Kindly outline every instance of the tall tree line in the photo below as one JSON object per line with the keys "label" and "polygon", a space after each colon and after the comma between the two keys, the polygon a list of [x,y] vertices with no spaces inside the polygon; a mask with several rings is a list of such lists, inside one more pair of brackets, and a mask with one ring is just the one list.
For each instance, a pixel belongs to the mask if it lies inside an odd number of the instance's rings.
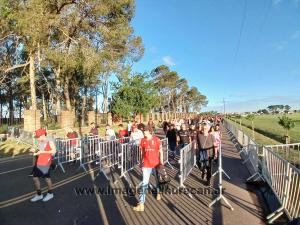
{"label": "tall tree line", "polygon": [[[114,1],[106,0],[47,0],[24,0],[20,1],[0,0],[0,60],[1,110],[4,103],[8,105],[10,115],[13,119],[15,109],[18,105],[21,108],[42,109],[44,119],[58,115],[61,110],[76,110],[77,115],[86,115],[86,111],[92,107],[96,95],[99,88],[104,98],[104,102],[108,102],[108,81],[111,73],[117,73],[124,64],[131,63],[140,59],[144,51],[141,38],[135,35],[130,23],[134,15],[134,0],[118,0]],[[107,103],[103,110],[108,111]]]}
{"label": "tall tree line", "polygon": [[[189,87],[187,80],[183,78],[175,71],[170,70],[167,66],[162,65],[145,74],[133,73],[130,67],[144,55],[144,48],[141,37],[135,35],[131,22],[135,12],[135,4],[134,0],[23,0],[0,0],[0,116],[5,107],[12,122],[17,113],[20,118],[24,109],[41,110],[44,121],[55,121],[62,110],[74,111],[83,126],[86,122],[87,111],[92,110],[94,105],[105,113],[111,110],[119,116],[125,117],[150,111],[173,112],[179,112],[200,111],[201,107],[207,105],[207,98],[195,87]],[[100,108],[95,102],[99,94],[103,101]],[[112,75],[116,75],[118,82],[112,82]],[[110,91],[112,89],[112,102],[109,101]]]}

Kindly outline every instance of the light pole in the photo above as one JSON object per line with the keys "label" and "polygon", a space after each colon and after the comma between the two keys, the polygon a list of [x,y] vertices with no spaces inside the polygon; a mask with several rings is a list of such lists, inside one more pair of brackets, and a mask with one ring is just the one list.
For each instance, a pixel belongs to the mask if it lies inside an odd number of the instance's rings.
{"label": "light pole", "polygon": [[223,112],[226,119],[226,115],[225,112],[226,114],[225,107],[225,98],[223,98],[223,102],[224,112]]}

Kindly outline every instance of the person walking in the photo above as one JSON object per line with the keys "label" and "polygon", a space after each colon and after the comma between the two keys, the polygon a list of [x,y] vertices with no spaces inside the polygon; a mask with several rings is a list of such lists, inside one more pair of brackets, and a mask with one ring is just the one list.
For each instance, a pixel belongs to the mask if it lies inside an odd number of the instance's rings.
{"label": "person walking", "polygon": [[140,141],[144,138],[144,135],[142,131],[138,129],[138,127],[137,126],[133,126],[133,131],[130,136],[130,143],[132,143],[136,145],[140,145]]}
{"label": "person walking", "polygon": [[180,149],[184,147],[190,143],[191,141],[190,133],[189,132],[186,127],[186,124],[182,124],[181,126],[181,130],[179,130],[177,137],[177,145],[178,145]]}
{"label": "person walking", "polygon": [[175,159],[175,156],[177,144],[177,132],[175,128],[175,125],[173,124],[171,124],[170,128],[167,132],[166,136],[168,139],[169,148],[171,152],[171,158],[174,159]]}
{"label": "person walking", "polygon": [[144,211],[144,207],[146,195],[146,192],[148,187],[150,176],[153,171],[156,179],[156,186],[157,194],[156,198],[157,200],[161,200],[161,195],[158,183],[158,173],[156,169],[159,165],[163,165],[163,154],[161,144],[159,138],[151,134],[150,129],[147,125],[144,130],[144,135],[145,137],[141,140],[141,144],[140,145],[142,153],[141,162],[140,164],[142,168],[143,180],[140,188],[139,197],[139,203],[133,209],[134,211],[138,211],[139,212]]}
{"label": "person walking", "polygon": [[213,127],[215,128],[212,128],[212,134],[213,134],[215,138],[215,144],[214,142],[215,149],[213,150],[215,150],[214,154],[215,156],[215,163],[217,163],[218,157],[219,146],[220,146],[222,136],[221,133],[219,124],[217,124]]}
{"label": "person walking", "polygon": [[[52,161],[52,157],[56,152],[56,148],[54,142],[50,140],[46,137],[47,134],[45,129],[41,128],[37,130],[36,129],[35,136],[38,141],[38,151],[35,150],[37,149],[31,149],[30,151],[35,154],[32,155],[37,156],[37,158],[36,165],[34,165],[33,170],[33,180],[36,191],[36,195],[32,198],[30,200],[31,202],[35,202],[41,200],[45,201],[44,202],[48,201],[54,197],[52,190],[52,182],[50,178],[50,168]],[[44,198],[43,194],[41,192],[40,182],[39,178],[44,178],[46,182],[48,188],[48,192]]]}
{"label": "person walking", "polygon": [[203,180],[206,173],[206,185],[209,186],[210,184],[212,168],[212,159],[216,157],[214,148],[215,148],[215,138],[213,134],[209,133],[210,129],[210,125],[208,123],[204,123],[202,127],[202,132],[198,133],[197,140],[197,148],[196,152],[197,160],[197,164],[202,173],[201,177]]}

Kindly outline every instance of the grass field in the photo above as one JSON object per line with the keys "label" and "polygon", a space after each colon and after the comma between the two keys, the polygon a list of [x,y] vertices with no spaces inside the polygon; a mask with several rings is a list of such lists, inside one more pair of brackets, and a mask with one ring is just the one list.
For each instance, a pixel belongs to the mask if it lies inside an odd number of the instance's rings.
{"label": "grass field", "polygon": [[[281,143],[277,141],[257,132],[255,132],[255,140],[258,144],[263,145],[276,145]],[[246,134],[252,138],[252,130],[249,128],[243,125],[242,124],[241,130]],[[232,123],[239,128],[240,128],[240,125],[237,123],[232,122],[234,121],[229,121]]]}
{"label": "grass field", "polygon": [[[254,134],[256,143],[263,145],[275,145],[283,143],[284,141],[282,137],[284,133],[283,129],[278,123],[278,116],[272,115],[265,115],[263,116],[257,116],[255,119],[255,127],[257,127]],[[290,151],[288,152],[280,150],[275,152],[285,159],[289,161],[294,165],[299,168],[300,160],[300,154],[299,149],[290,149]],[[288,115],[297,123],[294,129],[290,131],[291,143],[300,143],[300,113],[296,113],[292,115]],[[241,129],[238,119],[237,122],[229,121],[232,123],[243,131],[244,133],[248,135],[252,138],[251,122],[243,118],[242,123]]]}
{"label": "grass field", "polygon": [[[278,117],[283,115],[262,115],[260,116],[256,116],[254,121],[255,129],[256,132],[261,134],[274,140],[281,143],[285,143],[283,137],[285,133],[284,129],[278,124]],[[296,124],[295,128],[291,129],[289,133],[289,134],[291,138],[291,143],[299,143],[300,141],[300,113],[294,113],[294,114],[287,115],[294,120]],[[247,120],[244,118],[242,118],[242,124],[248,127],[249,128],[251,128],[251,121]],[[235,120],[239,123],[239,119]]]}

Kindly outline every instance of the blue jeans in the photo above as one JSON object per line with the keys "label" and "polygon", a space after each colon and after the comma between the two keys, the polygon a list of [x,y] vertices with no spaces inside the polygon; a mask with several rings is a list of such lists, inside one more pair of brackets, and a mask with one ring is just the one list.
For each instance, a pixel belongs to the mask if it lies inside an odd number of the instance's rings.
{"label": "blue jeans", "polygon": [[156,169],[154,168],[142,168],[143,179],[139,195],[139,202],[144,205],[146,196],[146,191],[147,191],[151,174],[154,173],[156,180],[156,187],[157,193],[159,192],[158,181],[158,174]]}

